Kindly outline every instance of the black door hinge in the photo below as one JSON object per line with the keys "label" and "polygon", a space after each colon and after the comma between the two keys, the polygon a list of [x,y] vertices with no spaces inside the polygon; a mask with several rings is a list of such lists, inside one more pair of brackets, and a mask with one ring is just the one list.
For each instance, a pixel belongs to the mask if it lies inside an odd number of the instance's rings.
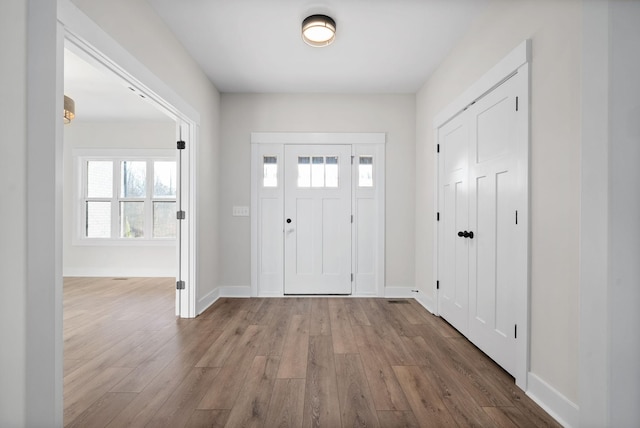
{"label": "black door hinge", "polygon": [[516,209],[515,214],[515,223],[517,226],[518,222],[518,212]]}
{"label": "black door hinge", "polygon": [[177,149],[180,150],[184,150],[186,148],[186,144],[185,141],[179,140],[181,141],[177,141]]}
{"label": "black door hinge", "polygon": [[439,284],[439,280],[437,280],[436,283],[436,288],[438,291],[440,287]]}
{"label": "black door hinge", "polygon": [[519,99],[516,95],[515,102],[515,108],[517,112],[519,109]]}
{"label": "black door hinge", "polygon": [[437,212],[436,219],[438,221],[440,221],[440,214],[441,213]]}
{"label": "black door hinge", "polygon": [[437,144],[437,153],[440,153],[440,146],[441,145]]}
{"label": "black door hinge", "polygon": [[177,290],[181,290],[185,289],[185,281],[177,281],[176,284],[176,288]]}
{"label": "black door hinge", "polygon": [[178,220],[184,220],[186,218],[186,214],[185,211],[184,211],[180,210],[182,211],[177,211],[177,215],[176,216]]}
{"label": "black door hinge", "polygon": [[517,338],[517,323],[514,327],[514,338]]}

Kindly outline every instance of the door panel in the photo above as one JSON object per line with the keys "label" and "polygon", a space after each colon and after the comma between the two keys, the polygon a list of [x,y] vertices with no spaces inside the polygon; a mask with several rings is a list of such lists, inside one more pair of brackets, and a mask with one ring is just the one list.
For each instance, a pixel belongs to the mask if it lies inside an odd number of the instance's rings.
{"label": "door panel", "polygon": [[351,147],[344,145],[318,146],[311,145],[286,145],[285,150],[285,208],[284,239],[285,294],[351,294]]}
{"label": "door panel", "polygon": [[516,116],[514,92],[511,81],[507,81],[480,100],[469,109],[470,132],[469,201],[469,226],[476,236],[470,242],[469,287],[469,297],[471,312],[469,319],[469,339],[511,373],[515,373],[515,340],[514,336],[515,316],[513,309],[516,296],[514,281],[515,249],[515,191],[514,154]]}
{"label": "door panel", "polygon": [[440,154],[439,193],[441,212],[441,219],[439,225],[439,275],[440,287],[438,307],[441,315],[464,334],[467,330],[468,316],[468,243],[463,239],[457,236],[458,231],[467,230],[468,220],[467,167],[468,159],[468,128],[463,117],[459,115],[439,130]]}

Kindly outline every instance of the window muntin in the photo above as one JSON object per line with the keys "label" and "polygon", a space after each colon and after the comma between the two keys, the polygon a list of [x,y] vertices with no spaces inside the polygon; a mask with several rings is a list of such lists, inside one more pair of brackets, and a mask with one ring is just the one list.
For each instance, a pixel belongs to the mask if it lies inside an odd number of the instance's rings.
{"label": "window muntin", "polygon": [[297,184],[299,188],[337,188],[339,183],[338,174],[338,156],[298,156],[298,177]]}
{"label": "window muntin", "polygon": [[120,158],[113,156],[78,156],[81,165],[82,195],[81,213],[80,217],[82,224],[80,239],[92,239],[104,241],[133,242],[167,240],[175,240],[177,233],[176,205],[177,185],[177,164],[173,157],[160,157],[128,156]]}

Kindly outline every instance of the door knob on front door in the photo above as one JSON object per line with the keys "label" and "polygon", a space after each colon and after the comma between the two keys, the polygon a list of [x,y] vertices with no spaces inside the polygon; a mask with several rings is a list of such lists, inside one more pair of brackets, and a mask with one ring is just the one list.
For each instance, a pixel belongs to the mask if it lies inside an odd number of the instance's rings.
{"label": "door knob on front door", "polygon": [[287,220],[286,218],[286,223],[291,223],[292,220],[289,218]]}
{"label": "door knob on front door", "polygon": [[460,237],[464,237],[464,234],[467,232],[465,231],[466,232],[461,231],[460,231],[456,234]]}

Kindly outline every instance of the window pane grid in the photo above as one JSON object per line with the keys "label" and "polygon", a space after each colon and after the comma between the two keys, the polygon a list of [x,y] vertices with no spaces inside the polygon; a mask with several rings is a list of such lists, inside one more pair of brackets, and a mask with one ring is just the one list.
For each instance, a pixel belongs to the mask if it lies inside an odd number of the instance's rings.
{"label": "window pane grid", "polygon": [[175,239],[177,230],[176,207],[177,185],[177,165],[174,160],[154,159],[131,159],[104,158],[83,161],[85,166],[82,170],[82,178],[84,185],[83,224],[83,238],[92,238],[124,240],[143,239]]}
{"label": "window pane grid", "polygon": [[299,188],[337,188],[339,171],[338,164],[338,156],[298,156],[298,177],[297,184]]}

